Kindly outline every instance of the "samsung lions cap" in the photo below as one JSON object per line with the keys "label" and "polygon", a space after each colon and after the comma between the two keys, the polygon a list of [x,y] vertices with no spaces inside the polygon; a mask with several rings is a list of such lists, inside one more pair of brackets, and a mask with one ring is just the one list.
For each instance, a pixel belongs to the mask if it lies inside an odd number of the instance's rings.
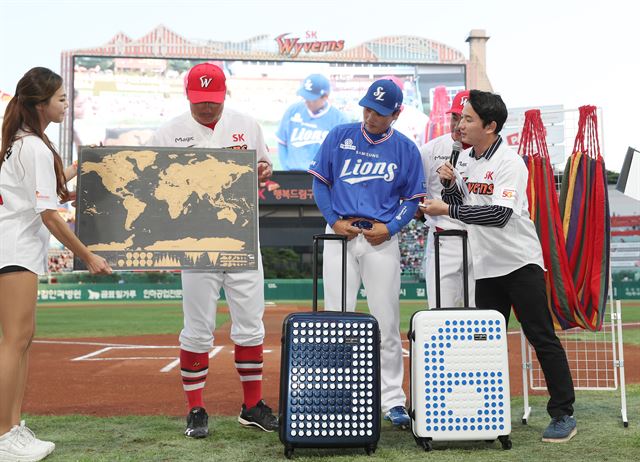
{"label": "samsung lions cap", "polygon": [[188,100],[195,104],[204,102],[208,102],[220,104],[224,101],[226,94],[226,78],[222,69],[214,64],[208,63],[203,63],[193,66],[185,78],[185,88]]}
{"label": "samsung lions cap", "polygon": [[314,101],[325,95],[330,93],[330,82],[324,75],[318,74],[312,74],[302,81],[302,84],[297,94],[306,100],[310,101]]}
{"label": "samsung lions cap", "polygon": [[365,96],[360,101],[358,105],[371,109],[384,116],[388,116],[401,109],[403,98],[402,90],[390,79],[381,79],[374,82],[369,88]]}

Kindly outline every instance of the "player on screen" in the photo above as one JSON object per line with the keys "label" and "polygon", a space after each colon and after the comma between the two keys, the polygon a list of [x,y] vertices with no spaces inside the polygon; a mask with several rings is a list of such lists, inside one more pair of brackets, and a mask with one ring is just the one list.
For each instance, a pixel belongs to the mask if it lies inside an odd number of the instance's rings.
{"label": "player on screen", "polygon": [[313,160],[320,146],[331,129],[338,125],[348,122],[346,116],[329,102],[329,96],[331,89],[329,80],[321,74],[312,74],[303,80],[297,94],[304,99],[289,107],[284,114],[277,131],[279,159],[283,170],[301,170],[306,171]]}

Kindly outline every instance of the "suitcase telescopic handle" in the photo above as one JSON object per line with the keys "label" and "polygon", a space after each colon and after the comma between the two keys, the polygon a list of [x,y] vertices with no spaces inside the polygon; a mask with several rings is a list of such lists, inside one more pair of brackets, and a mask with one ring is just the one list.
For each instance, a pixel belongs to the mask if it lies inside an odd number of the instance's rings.
{"label": "suitcase telescopic handle", "polygon": [[341,241],[342,247],[342,271],[341,306],[342,312],[346,312],[346,277],[347,273],[346,269],[347,253],[347,237],[342,235],[334,234],[319,234],[313,236],[313,302],[312,306],[314,312],[318,310],[318,263],[319,241],[334,240]]}
{"label": "suitcase telescopic handle", "polygon": [[449,230],[438,231],[434,232],[435,260],[435,276],[436,298],[436,308],[441,308],[440,265],[440,257],[439,238],[449,236],[457,236],[461,237],[463,253],[463,285],[464,307],[469,307],[468,269],[467,243],[468,235],[466,230],[453,229]]}

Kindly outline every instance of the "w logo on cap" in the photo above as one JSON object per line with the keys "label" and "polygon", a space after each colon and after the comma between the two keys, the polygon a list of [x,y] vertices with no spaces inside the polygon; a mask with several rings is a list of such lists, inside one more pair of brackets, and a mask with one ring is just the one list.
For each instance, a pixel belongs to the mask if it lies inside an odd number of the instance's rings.
{"label": "w logo on cap", "polygon": [[201,76],[200,79],[201,87],[203,88],[207,88],[211,82],[212,82],[213,78],[208,78],[205,76]]}
{"label": "w logo on cap", "polygon": [[386,93],[387,92],[383,91],[383,87],[379,86],[381,87],[377,87],[376,91],[373,94],[376,100],[380,101],[384,101],[384,96]]}

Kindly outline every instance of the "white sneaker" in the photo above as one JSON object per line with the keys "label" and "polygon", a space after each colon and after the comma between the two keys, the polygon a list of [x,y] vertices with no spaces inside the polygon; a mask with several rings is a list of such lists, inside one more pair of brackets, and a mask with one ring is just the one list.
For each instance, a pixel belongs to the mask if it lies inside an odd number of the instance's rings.
{"label": "white sneaker", "polygon": [[50,454],[56,446],[50,442],[45,442],[38,440],[28,428],[22,424],[19,426],[14,426],[11,430],[0,437],[0,462],[34,462],[42,460]]}
{"label": "white sneaker", "polygon": [[26,439],[39,445],[49,450],[48,455],[55,449],[55,445],[53,442],[41,440],[35,437],[34,432],[25,425],[25,421],[21,420],[20,424],[18,427],[18,429]]}

